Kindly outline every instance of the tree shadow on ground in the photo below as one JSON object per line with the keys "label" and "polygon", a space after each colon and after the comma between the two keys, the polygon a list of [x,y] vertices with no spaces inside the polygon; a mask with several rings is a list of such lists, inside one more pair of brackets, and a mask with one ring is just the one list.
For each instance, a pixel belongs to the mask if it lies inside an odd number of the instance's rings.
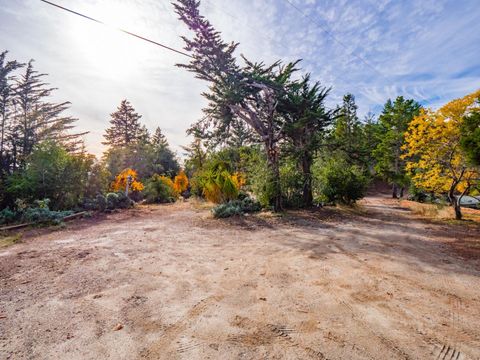
{"label": "tree shadow on ground", "polygon": [[307,253],[314,259],[323,259],[340,251],[359,259],[368,258],[368,254],[376,254],[388,259],[402,262],[418,269],[419,264],[442,271],[476,276],[480,276],[480,226],[476,224],[467,225],[442,223],[415,218],[406,208],[374,205],[367,204],[361,209],[345,211],[334,208],[328,208],[309,210],[290,211],[279,217],[270,217],[252,216],[229,219],[227,224],[246,230],[267,229],[280,234],[274,239],[278,244],[294,248]]}

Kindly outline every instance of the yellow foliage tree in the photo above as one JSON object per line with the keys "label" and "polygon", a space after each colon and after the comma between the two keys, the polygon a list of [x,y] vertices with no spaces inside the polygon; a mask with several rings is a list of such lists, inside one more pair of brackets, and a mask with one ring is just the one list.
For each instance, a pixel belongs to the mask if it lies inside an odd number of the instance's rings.
{"label": "yellow foliage tree", "polygon": [[130,177],[129,191],[141,191],[144,189],[144,185],[139,181],[137,179],[137,173],[134,169],[127,168],[117,175],[111,186],[113,191],[125,191],[127,186],[127,182],[128,182]]}
{"label": "yellow foliage tree", "polygon": [[[460,146],[460,127],[464,117],[474,108],[479,106],[476,100],[480,95],[480,90],[461,98],[451,101],[437,111],[427,110],[422,110],[420,114],[413,119],[405,135],[406,169],[411,176],[413,183],[418,187],[432,192],[441,193],[447,192],[451,203],[455,210],[456,219],[461,219],[460,198],[467,193],[473,181],[480,177],[478,170],[468,165],[467,160]],[[461,196],[455,196],[458,192]]]}
{"label": "yellow foliage tree", "polygon": [[182,170],[177,174],[179,175],[175,176],[173,185],[174,191],[178,194],[180,194],[187,190],[189,182],[188,183],[188,178],[183,170]]}

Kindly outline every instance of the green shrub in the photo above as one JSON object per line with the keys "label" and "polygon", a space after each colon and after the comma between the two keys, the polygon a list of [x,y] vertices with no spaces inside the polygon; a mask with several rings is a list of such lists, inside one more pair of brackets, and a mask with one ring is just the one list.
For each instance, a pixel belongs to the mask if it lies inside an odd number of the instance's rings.
{"label": "green shrub", "polygon": [[22,222],[45,222],[57,224],[60,224],[66,216],[73,214],[73,211],[52,211],[48,209],[48,207],[41,207],[36,208],[30,208],[26,209],[22,216]]}
{"label": "green shrub", "polygon": [[172,181],[168,178],[156,174],[149,179],[146,183],[143,193],[145,197],[147,203],[166,203],[175,202],[176,198],[176,194],[173,185]]}
{"label": "green shrub", "polygon": [[107,209],[112,210],[113,210],[117,208],[118,201],[118,197],[117,193],[111,192],[113,193],[107,193],[106,195]]}
{"label": "green shrub", "polygon": [[81,206],[83,210],[91,211],[93,210],[97,210],[97,204],[95,199],[94,199],[86,198],[88,199],[84,199]]}
{"label": "green shrub", "polygon": [[408,199],[414,201],[420,202],[424,202],[426,201],[428,196],[426,192],[423,190],[414,186],[415,185],[411,185],[409,189],[409,194]]}
{"label": "green shrub", "polygon": [[106,196],[99,194],[93,199],[91,198],[84,199],[82,206],[82,210],[93,211],[98,211],[103,212],[107,210],[122,209],[129,208],[133,206],[134,202],[127,196],[122,192],[114,192],[106,194]]}
{"label": "green shrub", "polygon": [[262,208],[261,204],[257,201],[256,201],[249,197],[246,197],[241,200],[236,200],[239,202],[241,209],[243,213],[248,213],[259,212]]}
{"label": "green shrub", "polygon": [[216,218],[225,218],[237,215],[241,215],[246,213],[250,213],[257,212],[261,210],[261,205],[259,202],[247,197],[242,200],[233,200],[223,204],[221,204],[212,209],[213,216]]}
{"label": "green shrub", "polygon": [[237,201],[232,201],[219,205],[212,209],[213,215],[216,218],[226,218],[237,215],[242,215],[243,213],[240,206],[238,205]]}
{"label": "green shrub", "polygon": [[340,159],[330,159],[321,163],[317,169],[316,178],[314,184],[315,190],[318,195],[319,200],[331,203],[341,203],[349,205],[365,196],[369,180],[364,174],[359,167],[350,164],[344,160]]}
{"label": "green shrub", "polygon": [[16,212],[13,211],[8,207],[0,211],[0,225],[8,224],[14,222],[17,217],[17,216]]}
{"label": "green shrub", "polygon": [[283,162],[280,168],[280,181],[282,192],[282,204],[287,208],[299,208],[303,206],[303,175],[298,169],[297,164],[293,161],[287,160]]}
{"label": "green shrub", "polygon": [[96,210],[103,212],[106,210],[107,206],[107,201],[106,197],[100,194],[98,194],[95,199]]}
{"label": "green shrub", "polygon": [[57,210],[71,209],[78,205],[84,196],[89,170],[93,162],[92,158],[86,155],[75,155],[70,153],[63,147],[53,141],[46,141],[37,145],[29,156],[25,159],[26,163],[25,169],[14,173],[6,179],[5,191],[10,199],[21,198],[31,205],[36,199],[43,198],[47,198],[51,200],[50,207]]}
{"label": "green shrub", "polygon": [[134,202],[123,192],[117,192],[117,208],[124,209],[130,208],[133,206]]}

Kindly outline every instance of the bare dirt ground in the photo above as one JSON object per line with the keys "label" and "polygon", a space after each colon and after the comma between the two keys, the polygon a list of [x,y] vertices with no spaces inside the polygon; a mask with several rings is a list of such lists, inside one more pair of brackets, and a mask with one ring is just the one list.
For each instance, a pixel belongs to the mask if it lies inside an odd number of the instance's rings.
{"label": "bare dirt ground", "polygon": [[326,209],[313,212],[294,212],[282,217],[262,215],[226,220],[213,220],[206,209],[187,203],[139,208],[98,218],[77,221],[58,231],[41,230],[25,235],[23,242],[0,250],[0,359],[480,359],[480,231],[477,224],[462,225],[428,222],[418,219],[398,202],[379,197],[362,200],[361,211]]}

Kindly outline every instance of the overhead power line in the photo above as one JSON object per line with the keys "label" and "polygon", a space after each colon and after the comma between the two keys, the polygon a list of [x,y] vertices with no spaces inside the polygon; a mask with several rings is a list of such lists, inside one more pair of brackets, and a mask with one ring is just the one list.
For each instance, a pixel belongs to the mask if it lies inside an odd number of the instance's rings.
{"label": "overhead power line", "polygon": [[60,9],[76,15],[105,26],[113,28],[117,30],[126,34],[145,41],[154,44],[163,48],[182,55],[192,58],[192,56],[186,53],[155,41],[139,35],[123,29],[116,27],[110,25],[104,22],[86,15],[72,10],[54,3],[46,0],[39,0],[45,3]]}
{"label": "overhead power line", "polygon": [[313,22],[323,31],[336,42],[346,49],[349,53],[350,56],[353,56],[359,60],[373,71],[385,79],[388,78],[378,70],[366,60],[362,57],[349,50],[348,46],[344,42],[340,40],[334,35],[332,31],[327,28],[322,24],[314,17],[304,12],[297,6],[289,0],[285,0],[287,3],[303,16]]}

